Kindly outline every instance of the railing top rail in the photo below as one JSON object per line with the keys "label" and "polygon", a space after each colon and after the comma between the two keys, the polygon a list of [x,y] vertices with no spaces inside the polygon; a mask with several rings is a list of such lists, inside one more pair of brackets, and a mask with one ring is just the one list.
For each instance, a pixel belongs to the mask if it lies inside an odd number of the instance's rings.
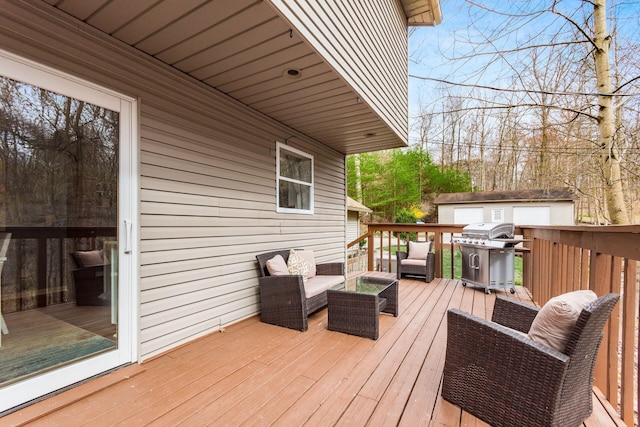
{"label": "railing top rail", "polygon": [[[555,231],[586,232],[593,233],[623,233],[640,234],[640,225],[607,225],[609,226],[593,225],[560,226],[524,225],[515,225],[516,231],[533,230],[540,231],[542,230]],[[446,232],[460,232],[466,224],[412,223],[365,223],[370,229],[377,230],[401,230],[416,229],[424,231],[425,229],[436,230]]]}
{"label": "railing top rail", "polygon": [[588,225],[566,226],[552,226],[530,225],[518,225],[518,228],[530,230],[541,230],[564,231],[571,231],[599,233],[629,233],[640,234],[640,225],[609,225],[605,226],[599,225]]}
{"label": "railing top rail", "polygon": [[347,248],[349,248],[365,240],[369,237],[369,234],[368,233],[362,235],[353,241],[347,244]]}
{"label": "railing top rail", "polygon": [[388,231],[386,230],[399,231],[429,231],[452,232],[461,232],[463,225],[457,224],[446,224],[424,223],[365,223],[370,230],[376,231],[381,230]]}
{"label": "railing top rail", "polygon": [[28,226],[24,227],[20,227],[0,227],[0,232],[7,232],[12,233],[12,239],[47,238],[70,238],[83,237],[106,236],[117,236],[117,227],[62,227],[40,226]]}

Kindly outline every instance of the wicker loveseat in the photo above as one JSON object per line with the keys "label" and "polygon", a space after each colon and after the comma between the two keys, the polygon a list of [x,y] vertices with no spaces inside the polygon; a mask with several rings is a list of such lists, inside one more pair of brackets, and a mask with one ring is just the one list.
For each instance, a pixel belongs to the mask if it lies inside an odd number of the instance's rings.
{"label": "wicker loveseat", "polygon": [[302,331],[306,331],[308,327],[308,315],[327,305],[327,289],[345,282],[345,271],[343,262],[338,262],[319,264],[315,264],[316,274],[305,282],[301,275],[284,274],[280,275],[271,275],[267,266],[268,261],[279,255],[288,263],[291,250],[281,250],[256,255],[261,275],[259,282],[261,305],[261,321],[267,323]]}
{"label": "wicker loveseat", "polygon": [[[592,301],[581,309],[574,309],[577,317],[572,326],[568,322],[561,352],[530,337],[537,338],[533,331],[539,309],[513,300],[500,297],[496,299],[491,322],[456,309],[449,310],[447,320],[448,336],[442,388],[442,397],[493,426],[517,427],[562,426],[579,426],[592,411],[592,393],[594,364],[603,335],[603,330],[612,310],[620,297],[616,294],[608,294]],[[556,339],[559,334],[543,334],[545,339]]]}

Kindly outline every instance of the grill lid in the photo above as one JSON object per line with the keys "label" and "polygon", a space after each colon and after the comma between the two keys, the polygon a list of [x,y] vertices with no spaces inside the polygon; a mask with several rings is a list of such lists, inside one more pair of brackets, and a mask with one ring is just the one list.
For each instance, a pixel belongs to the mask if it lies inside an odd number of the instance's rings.
{"label": "grill lid", "polygon": [[513,223],[495,223],[487,222],[485,223],[473,223],[464,227],[462,235],[466,237],[474,237],[482,239],[494,239],[501,238],[512,239],[514,236],[514,231],[515,227]]}

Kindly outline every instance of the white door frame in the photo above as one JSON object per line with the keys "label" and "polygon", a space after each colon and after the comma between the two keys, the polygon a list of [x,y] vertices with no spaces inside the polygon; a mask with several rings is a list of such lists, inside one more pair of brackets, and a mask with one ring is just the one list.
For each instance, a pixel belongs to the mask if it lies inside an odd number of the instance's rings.
{"label": "white door frame", "polygon": [[139,114],[137,100],[118,93],[65,73],[10,53],[0,49],[0,72],[3,76],[39,87],[115,111],[119,112],[120,121],[118,219],[119,262],[118,283],[118,348],[34,377],[0,388],[0,412],[4,411],[91,377],[125,364],[137,361],[139,352],[138,339],[139,332],[138,311],[139,304],[138,231],[139,198],[138,167],[138,142]]}

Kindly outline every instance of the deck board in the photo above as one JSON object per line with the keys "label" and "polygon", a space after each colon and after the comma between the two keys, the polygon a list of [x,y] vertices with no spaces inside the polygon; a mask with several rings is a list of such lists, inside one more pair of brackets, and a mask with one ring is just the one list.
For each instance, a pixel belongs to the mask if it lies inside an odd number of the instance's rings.
{"label": "deck board", "polygon": [[[380,426],[483,427],[488,425],[441,398],[440,387],[446,347],[446,311],[454,306],[481,316],[490,316],[496,294],[487,295],[481,290],[463,286],[457,280],[437,279],[430,283],[403,279],[400,284],[400,315],[396,317],[384,314],[380,317],[380,339],[372,340],[326,330],[327,310],[322,310],[309,317],[309,331],[300,332],[261,323],[258,317],[250,318],[157,357],[143,364],[123,369],[84,384],[0,419],[0,425],[35,425],[62,426],[90,424],[95,426],[118,425],[134,426],[151,425],[281,426],[302,425]],[[603,407],[599,395],[594,394],[594,413],[585,422],[585,426],[624,426],[622,422]],[[530,302],[529,293],[518,286],[516,294],[498,291],[497,294]],[[120,374],[128,370],[133,373],[129,376]]]}

